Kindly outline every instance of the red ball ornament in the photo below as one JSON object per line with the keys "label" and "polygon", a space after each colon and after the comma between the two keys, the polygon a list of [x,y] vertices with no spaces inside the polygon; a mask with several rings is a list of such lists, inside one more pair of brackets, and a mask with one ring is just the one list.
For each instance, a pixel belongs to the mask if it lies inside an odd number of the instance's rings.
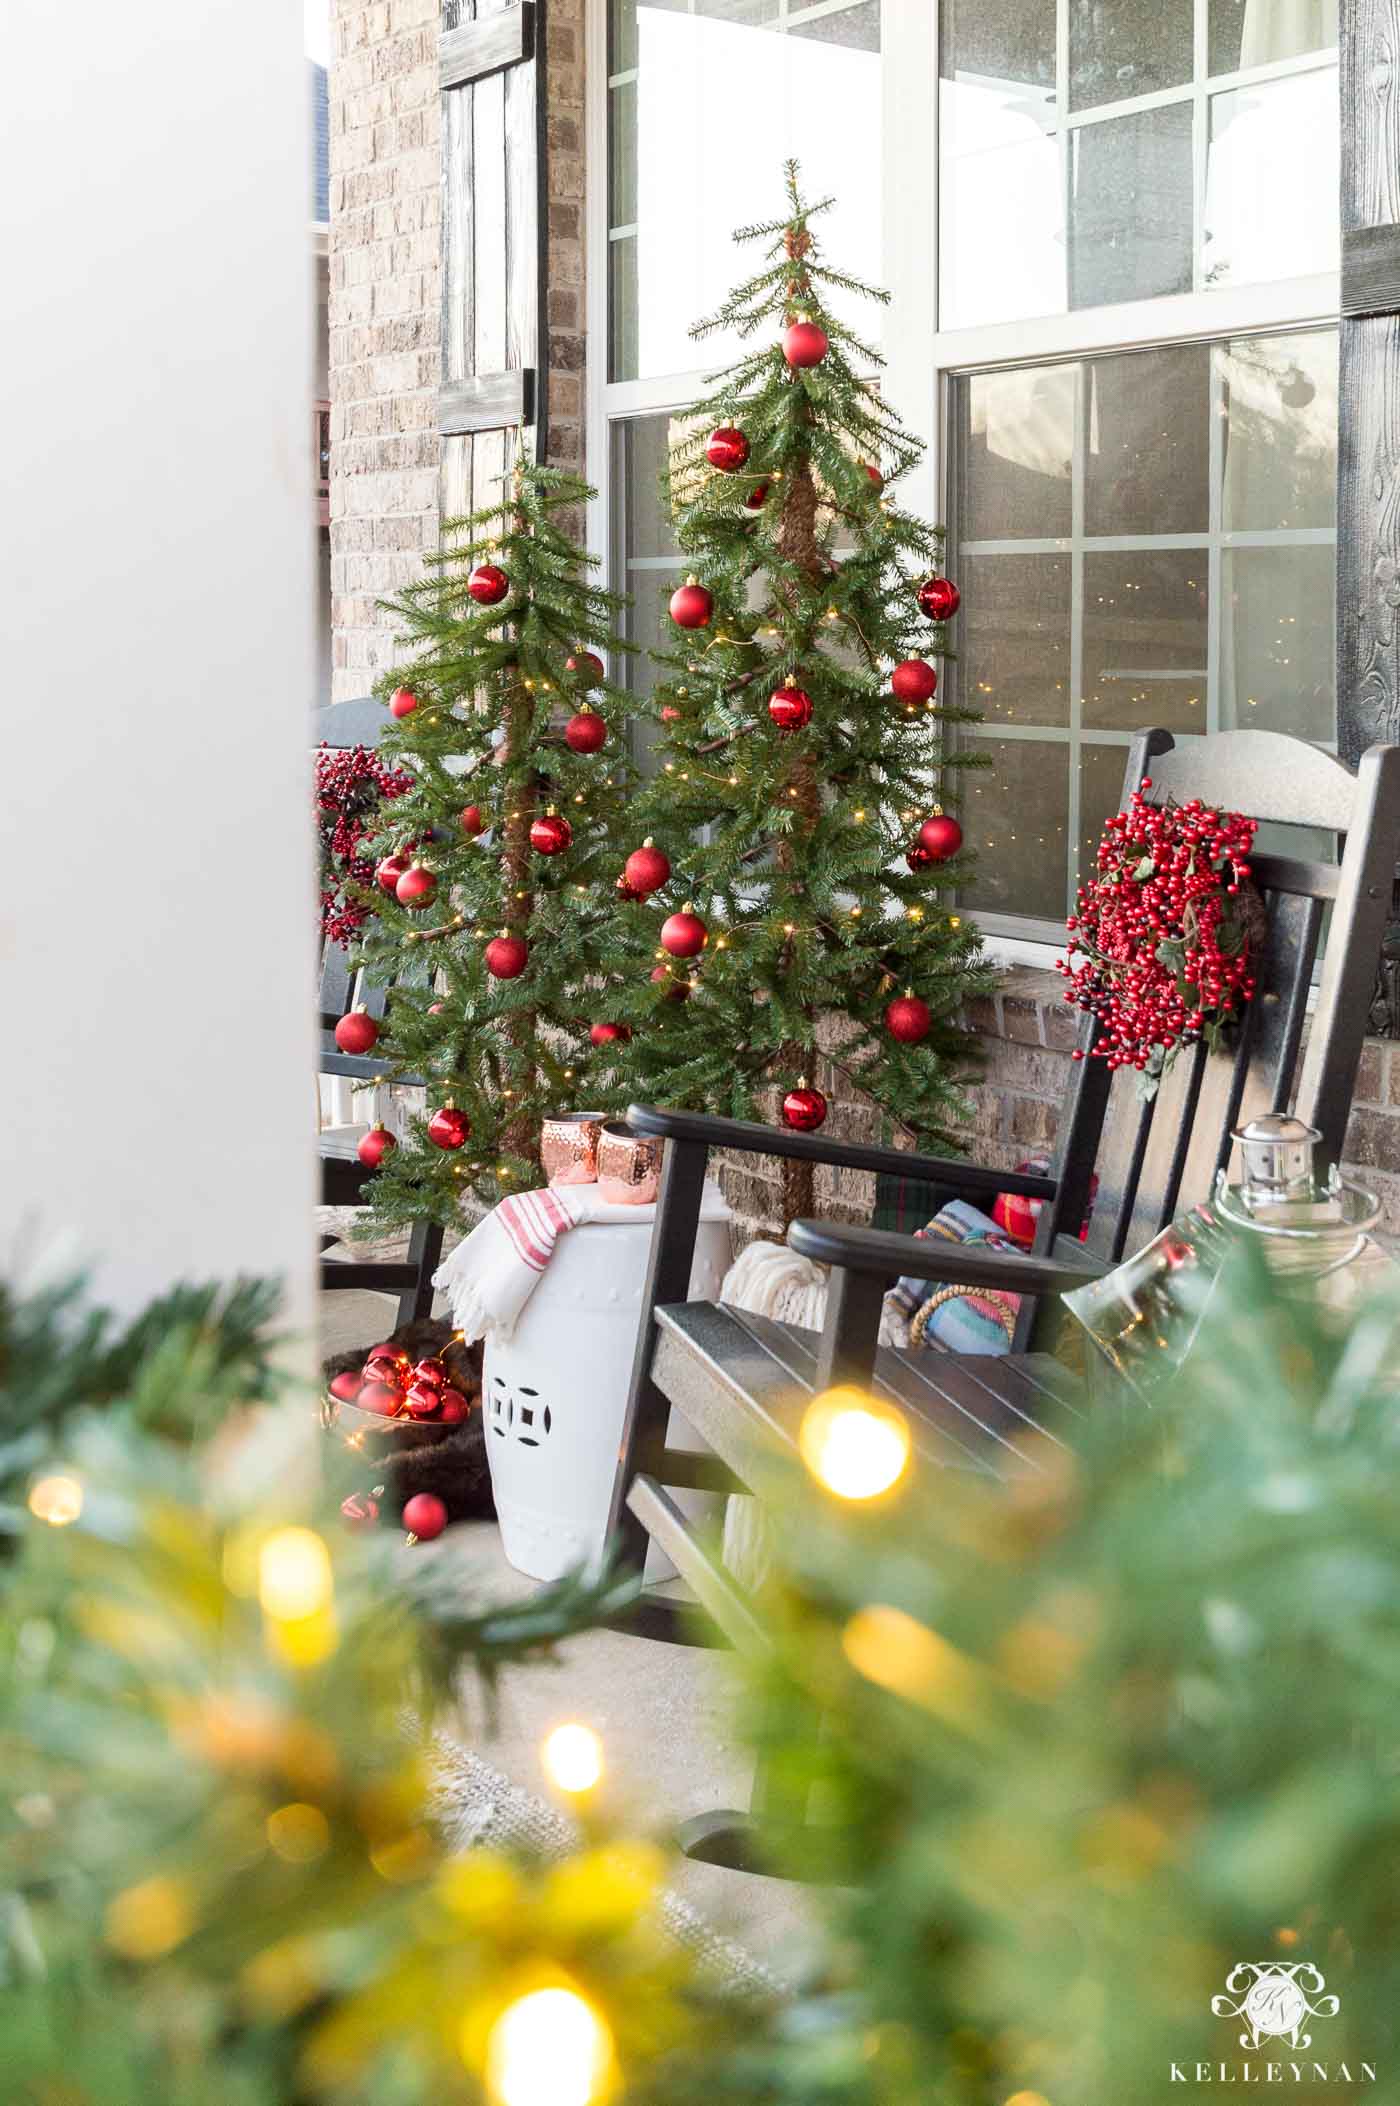
{"label": "red ball ornament", "polygon": [[768,703],[768,713],[780,732],[790,733],[802,729],[811,721],[813,710],[812,697],[802,688],[787,682],[771,694]]}
{"label": "red ball ornament", "polygon": [[713,615],[713,596],[692,577],[672,594],[669,603],[670,617],[677,626],[690,630],[700,629],[708,625]]}
{"label": "red ball ornament", "polygon": [[862,463],[868,478],[878,493],[883,491],[885,484],[885,479],[880,469],[875,465],[868,463]]}
{"label": "red ball ornament", "polygon": [[378,1416],[394,1417],[400,1414],[404,1407],[405,1393],[401,1386],[392,1385],[376,1379],[365,1382],[356,1400],[357,1407]]}
{"label": "red ball ornament", "polygon": [[468,576],[467,589],[472,598],[481,606],[495,606],[505,599],[510,589],[510,579],[502,569],[491,563],[484,563],[475,567]]}
{"label": "red ball ornament", "polygon": [[813,1132],[824,1123],[828,1112],[828,1102],[820,1090],[801,1084],[785,1093],[782,1104],[782,1116],[786,1125],[798,1132]]}
{"label": "red ball ornament", "polygon": [[708,936],[706,925],[688,905],[685,909],[673,914],[663,923],[660,933],[660,943],[667,952],[676,957],[689,958],[697,955],[704,949]]}
{"label": "red ball ornament", "polygon": [[620,899],[627,902],[635,902],[646,896],[637,892],[629,883],[624,873],[619,875],[616,880],[615,888]]}
{"label": "red ball ornament", "polygon": [[397,719],[401,720],[406,718],[416,711],[419,705],[417,696],[411,689],[404,687],[396,689],[390,699],[389,706],[391,715]]}
{"label": "red ball ornament", "polygon": [[829,348],[829,340],[825,331],[817,324],[805,319],[799,319],[788,326],[783,338],[783,352],[788,364],[793,368],[804,369],[815,367],[826,358]]}
{"label": "red ball ornament", "polygon": [[448,1511],[442,1500],[430,1493],[420,1492],[409,1499],[403,1508],[401,1517],[404,1528],[417,1540],[430,1541],[440,1535],[448,1524]]}
{"label": "red ball ornament", "polygon": [[632,1034],[629,1026],[608,1022],[597,1022],[592,1025],[590,1031],[590,1042],[595,1047],[602,1047],[610,1044],[626,1042]]}
{"label": "red ball ornament", "polygon": [[921,998],[909,993],[891,1001],[885,1012],[885,1023],[892,1037],[902,1044],[918,1044],[926,1038],[931,1028],[932,1014],[928,1005]]}
{"label": "red ball ornament", "polygon": [[940,576],[932,576],[918,587],[917,598],[920,610],[931,621],[942,622],[952,618],[956,613],[960,604],[960,591],[952,581]]}
{"label": "red ball ornament", "polygon": [[362,1374],[354,1370],[346,1370],[332,1377],[328,1385],[329,1395],[338,1403],[353,1403],[358,1395],[364,1378]]}
{"label": "red ball ornament", "polygon": [[605,743],[607,736],[607,726],[603,717],[590,709],[585,709],[571,717],[565,727],[564,734],[565,740],[570,749],[579,754],[591,754],[597,752]]}
{"label": "red ball ornament", "polygon": [[936,859],[930,850],[916,840],[910,846],[906,852],[906,863],[911,871],[920,872],[932,866]]}
{"label": "red ball ornament", "polygon": [[666,964],[658,964],[650,973],[650,981],[655,984],[666,983],[666,999],[677,1001],[687,1000],[691,992],[690,981],[676,978]]}
{"label": "red ball ornament", "polygon": [[895,666],[890,677],[891,690],[897,699],[907,704],[921,704],[931,699],[937,690],[937,671],[922,658],[910,658]]}
{"label": "red ball ornament", "polygon": [[376,1021],[362,1008],[358,1008],[339,1019],[334,1030],[335,1043],[342,1052],[353,1055],[368,1054],[377,1041],[379,1030]]}
{"label": "red ball ornament", "polygon": [[406,1372],[394,1359],[371,1355],[366,1361],[363,1373],[363,1381],[376,1381],[394,1387],[402,1387],[406,1379]]}
{"label": "red ball ornament", "polygon": [[471,1124],[466,1115],[455,1106],[449,1104],[440,1108],[428,1121],[427,1131],[429,1140],[443,1151],[454,1151],[463,1147],[471,1132]]}
{"label": "red ball ornament", "polygon": [[679,721],[682,715],[680,709],[674,705],[668,704],[663,706],[660,713],[661,721],[668,723]]}
{"label": "red ball ornament", "polygon": [[945,861],[957,853],[962,844],[963,837],[961,828],[956,820],[945,814],[937,814],[924,821],[918,830],[917,841],[929,854],[935,862]]}
{"label": "red ball ornament", "polygon": [[552,812],[538,817],[530,824],[529,837],[532,848],[541,855],[550,856],[561,853],[568,849],[573,839],[572,827],[566,818]]}
{"label": "red ball ornament", "polygon": [[415,861],[397,882],[395,896],[399,903],[411,909],[421,909],[430,904],[437,890],[437,880],[433,873]]}
{"label": "red ball ornament", "polygon": [[735,472],[743,468],[749,459],[750,447],[746,436],[738,427],[722,426],[713,433],[706,447],[706,457],[711,466],[725,472]]}
{"label": "red ball ornament", "polygon": [[635,897],[646,897],[667,883],[671,875],[671,867],[665,854],[648,837],[641,848],[629,855],[625,864],[623,876]]}
{"label": "red ball ornament", "polygon": [[445,1424],[457,1424],[467,1419],[471,1409],[470,1400],[454,1388],[446,1387],[439,1392],[439,1420]]}
{"label": "red ball ornament", "polygon": [[394,893],[400,879],[410,867],[408,858],[396,854],[383,858],[375,870],[375,880],[386,893]]}
{"label": "red ball ornament", "polygon": [[744,500],[744,506],[746,510],[756,513],[762,509],[769,494],[770,484],[765,481],[755,486],[746,496]]}
{"label": "red ball ornament", "polygon": [[407,1388],[405,1395],[405,1408],[411,1417],[421,1420],[436,1416],[439,1406],[440,1392],[438,1388],[426,1383],[415,1381]]}
{"label": "red ball ornament", "polygon": [[605,667],[601,658],[591,650],[584,650],[568,657],[565,670],[583,687],[592,687],[604,678]]}
{"label": "red ball ornament", "polygon": [[461,810],[459,822],[463,833],[469,838],[476,838],[485,830],[486,822],[480,807],[474,803]]}
{"label": "red ball ornament", "polygon": [[413,1381],[420,1383],[426,1383],[435,1388],[440,1389],[449,1381],[449,1374],[445,1363],[439,1356],[431,1355],[419,1360],[412,1368]]}
{"label": "red ball ornament", "polygon": [[503,979],[514,979],[524,971],[528,956],[528,946],[523,939],[503,933],[486,945],[484,959],[488,971],[492,976]]}
{"label": "red ball ornament", "polygon": [[357,1148],[357,1157],[362,1165],[372,1170],[378,1168],[383,1158],[397,1146],[395,1135],[382,1125],[375,1125],[360,1141]]}
{"label": "red ball ornament", "polygon": [[371,1528],[377,1523],[380,1511],[378,1501],[370,1494],[352,1493],[341,1502],[340,1512],[347,1525],[361,1530]]}
{"label": "red ball ornament", "polygon": [[370,1348],[366,1357],[368,1362],[375,1359],[383,1359],[405,1371],[410,1368],[412,1356],[406,1349],[390,1341],[380,1343]]}

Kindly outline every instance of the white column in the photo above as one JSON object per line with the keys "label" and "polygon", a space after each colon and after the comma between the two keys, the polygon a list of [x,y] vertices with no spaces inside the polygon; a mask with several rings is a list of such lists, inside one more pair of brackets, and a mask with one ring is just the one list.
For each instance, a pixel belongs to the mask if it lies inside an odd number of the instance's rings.
{"label": "white column", "polygon": [[0,1009],[5,1079],[0,1167],[0,1267],[15,1278],[28,1254],[66,1249],[90,1264],[100,1296],[128,1309],[175,1281],[250,1271],[284,1276],[293,1322],[311,1311],[313,889],[307,780],[314,623],[309,92],[300,12],[283,0],[8,1],[0,169],[5,289],[3,502],[0,506],[0,681],[7,741],[0,786]]}

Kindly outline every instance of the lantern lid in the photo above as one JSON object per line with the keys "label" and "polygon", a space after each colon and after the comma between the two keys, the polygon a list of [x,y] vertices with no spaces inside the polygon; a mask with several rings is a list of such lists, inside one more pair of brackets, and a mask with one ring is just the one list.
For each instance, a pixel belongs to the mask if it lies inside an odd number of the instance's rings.
{"label": "lantern lid", "polygon": [[1290,1114],[1272,1112],[1256,1116],[1241,1127],[1232,1131],[1232,1139],[1242,1143],[1271,1143],[1289,1145],[1317,1142],[1321,1137],[1320,1132]]}

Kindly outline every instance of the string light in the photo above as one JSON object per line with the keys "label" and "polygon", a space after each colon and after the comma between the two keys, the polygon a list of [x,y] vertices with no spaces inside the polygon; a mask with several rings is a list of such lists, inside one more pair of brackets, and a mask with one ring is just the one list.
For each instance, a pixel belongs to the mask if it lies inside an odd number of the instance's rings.
{"label": "string light", "polygon": [[313,1616],[329,1605],[332,1589],[331,1565],[325,1542],[315,1531],[302,1527],[288,1527],[276,1531],[262,1544],[258,1560],[258,1592],[261,1605],[268,1615],[281,1621],[294,1621]]}
{"label": "string light", "polygon": [[74,1477],[62,1473],[41,1477],[33,1486],[28,1496],[29,1511],[38,1519],[53,1527],[64,1527],[77,1521],[83,1509],[84,1495],[81,1483]]}
{"label": "string light", "polygon": [[809,1404],[799,1427],[798,1443],[803,1462],[814,1477],[836,1496],[853,1501],[865,1501],[891,1490],[907,1466],[911,1448],[909,1429],[902,1413],[853,1387],[841,1387],[826,1392]]}
{"label": "string light", "polygon": [[558,1789],[574,1795],[592,1790],[602,1778],[604,1767],[602,1742],[595,1731],[582,1723],[572,1722],[555,1727],[546,1737],[541,1750],[541,1759],[546,1774]]}
{"label": "string light", "polygon": [[611,2032],[602,2018],[580,1994],[570,1988],[550,1987],[529,1992],[509,2005],[493,2025],[486,2046],[486,2086],[497,2106],[591,2106],[610,2089],[614,2073],[614,2053]]}

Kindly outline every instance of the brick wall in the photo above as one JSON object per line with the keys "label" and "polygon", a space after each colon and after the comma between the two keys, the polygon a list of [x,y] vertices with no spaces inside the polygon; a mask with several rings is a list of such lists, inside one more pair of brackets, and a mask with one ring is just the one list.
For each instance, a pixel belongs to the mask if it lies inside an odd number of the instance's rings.
{"label": "brick wall", "polygon": [[548,282],[545,322],[548,342],[548,457],[555,466],[582,474],[586,467],[584,409],[585,347],[585,69],[585,0],[549,0],[547,36],[547,204]]}

